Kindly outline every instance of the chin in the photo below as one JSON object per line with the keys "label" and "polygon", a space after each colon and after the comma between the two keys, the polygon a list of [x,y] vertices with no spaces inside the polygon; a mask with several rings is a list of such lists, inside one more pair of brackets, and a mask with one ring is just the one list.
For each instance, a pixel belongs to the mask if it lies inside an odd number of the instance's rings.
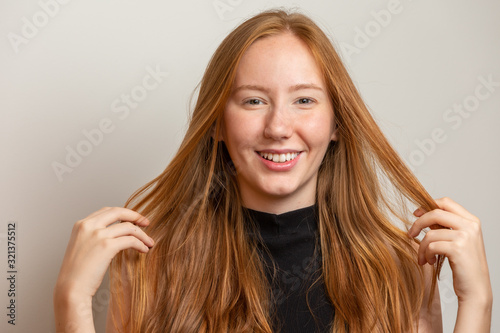
{"label": "chin", "polygon": [[263,189],[263,192],[270,196],[277,197],[286,197],[292,195],[296,190],[296,188],[292,186],[282,187],[274,187],[270,188],[269,186],[265,186],[267,187]]}

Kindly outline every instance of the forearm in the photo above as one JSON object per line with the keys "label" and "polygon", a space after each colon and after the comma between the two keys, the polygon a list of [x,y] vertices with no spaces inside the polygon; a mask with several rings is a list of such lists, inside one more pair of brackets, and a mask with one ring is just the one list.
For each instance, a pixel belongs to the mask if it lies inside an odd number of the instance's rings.
{"label": "forearm", "polygon": [[459,304],[456,323],[454,333],[467,333],[471,332],[482,333],[490,332],[492,311],[492,301],[491,298],[480,301]]}
{"label": "forearm", "polygon": [[82,297],[61,291],[56,288],[54,292],[54,308],[56,331],[58,333],[95,333],[95,329],[93,321],[92,306],[92,297]]}

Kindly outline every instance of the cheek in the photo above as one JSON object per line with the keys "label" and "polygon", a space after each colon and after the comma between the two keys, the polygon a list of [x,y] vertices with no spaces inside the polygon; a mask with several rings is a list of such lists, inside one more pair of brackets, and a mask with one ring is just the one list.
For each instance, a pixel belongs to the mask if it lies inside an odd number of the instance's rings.
{"label": "cheek", "polygon": [[224,116],[223,139],[228,147],[232,150],[238,149],[252,144],[257,141],[260,126],[258,118],[250,114],[234,112],[227,112]]}
{"label": "cheek", "polygon": [[321,146],[328,145],[332,138],[333,130],[334,130],[333,117],[328,115],[320,114],[312,116],[307,119],[300,122],[300,125],[303,131],[306,135],[311,145],[317,146]]}

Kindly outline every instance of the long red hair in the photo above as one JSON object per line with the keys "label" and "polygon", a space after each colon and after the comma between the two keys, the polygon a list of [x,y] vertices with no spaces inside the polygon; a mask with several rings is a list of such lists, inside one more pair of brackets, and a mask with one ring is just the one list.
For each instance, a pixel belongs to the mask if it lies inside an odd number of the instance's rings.
{"label": "long red hair", "polygon": [[[315,23],[303,14],[272,10],[257,15],[244,22],[228,35],[215,52],[201,81],[198,98],[191,117],[189,127],[180,148],[164,172],[134,193],[124,205],[147,216],[151,222],[147,231],[157,243],[147,255],[125,251],[113,261],[111,271],[113,297],[120,303],[127,296],[132,310],[125,325],[128,332],[272,332],[271,293],[255,243],[249,241],[233,165],[224,145],[212,139],[219,136],[222,117],[240,59],[247,49],[258,39],[290,31],[309,46],[323,74],[333,106],[338,140],[330,145],[319,171],[316,201],[319,213],[319,242],[322,255],[322,274],[328,295],[336,310],[331,332],[410,332],[414,330],[423,300],[423,273],[417,263],[414,245],[403,230],[393,225],[390,220],[400,221],[408,227],[410,207],[421,206],[428,211],[437,207],[433,200],[388,142],[370,114],[329,39]],[[122,295],[123,270],[128,272],[131,294]],[[436,283],[435,272],[432,290]]]}

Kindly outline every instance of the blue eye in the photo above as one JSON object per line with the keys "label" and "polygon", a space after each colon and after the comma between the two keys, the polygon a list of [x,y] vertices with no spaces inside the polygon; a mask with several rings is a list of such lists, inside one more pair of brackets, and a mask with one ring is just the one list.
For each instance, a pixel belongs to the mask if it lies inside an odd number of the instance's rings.
{"label": "blue eye", "polygon": [[245,104],[254,105],[258,105],[262,104],[262,101],[258,99],[250,99],[248,100],[247,101],[246,99]]}
{"label": "blue eye", "polygon": [[301,98],[296,102],[299,104],[309,104],[313,102],[312,99],[308,98]]}

